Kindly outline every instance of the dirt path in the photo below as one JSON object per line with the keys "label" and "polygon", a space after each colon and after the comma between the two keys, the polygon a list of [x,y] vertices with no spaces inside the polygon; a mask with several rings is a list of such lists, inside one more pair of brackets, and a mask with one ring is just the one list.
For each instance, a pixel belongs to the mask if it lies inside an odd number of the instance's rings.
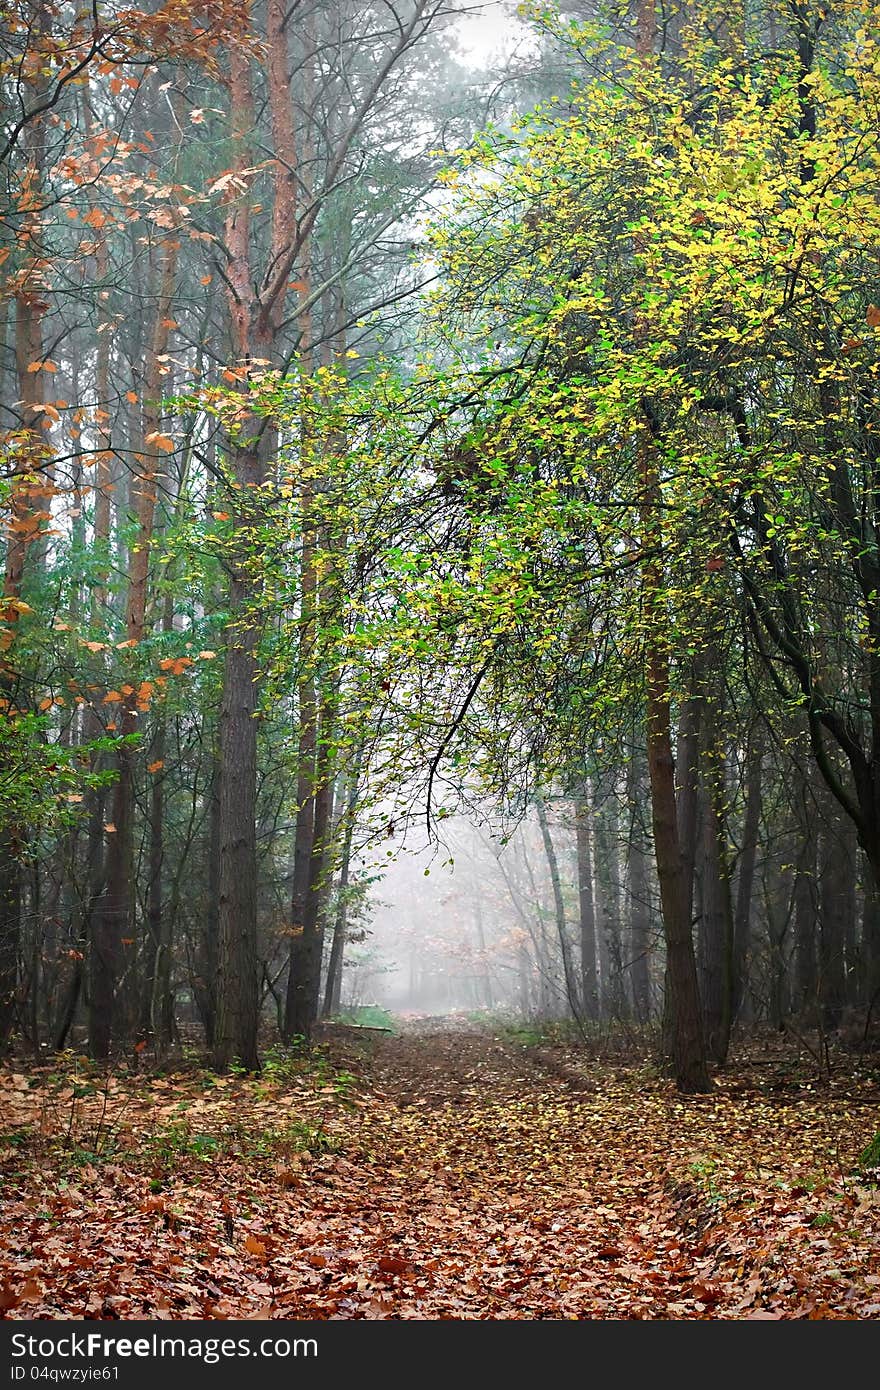
{"label": "dirt path", "polygon": [[[390,1040],[377,1047],[371,1075],[390,1107],[375,1130],[368,1120],[360,1132],[366,1156],[383,1165],[384,1177],[368,1207],[376,1244],[407,1264],[393,1297],[397,1314],[415,1316],[426,1296],[440,1315],[458,1317],[658,1316],[681,1297],[687,1279],[669,1258],[667,1246],[680,1247],[672,1204],[661,1175],[645,1158],[640,1123],[623,1114],[609,1115],[606,1092],[599,1112],[590,1102],[590,1082],[561,1081],[514,1046],[478,1034],[440,1034]],[[621,1146],[630,1153],[624,1172],[618,1166]]]}
{"label": "dirt path", "polygon": [[[847,1154],[864,1144],[877,1120],[867,1093],[816,1094],[795,1084],[767,1094],[748,1077],[734,1076],[713,1096],[685,1101],[645,1070],[590,1064],[575,1052],[525,1049],[484,1032],[424,1032],[393,1038],[375,1034],[331,1046],[334,1063],[309,1091],[283,1077],[215,1084],[184,1104],[173,1082],[157,1080],[126,1101],[132,1129],[106,1159],[46,1177],[47,1152],[28,1165],[22,1144],[7,1167],[7,1223],[0,1250],[7,1278],[1,1300],[10,1316],[351,1318],[868,1317],[880,1316],[880,1213],[874,1193],[847,1180]],[[136,1156],[168,1132],[169,1113],[188,1135],[186,1149],[146,1171]],[[298,1127],[311,1137],[306,1148],[276,1140]]]}

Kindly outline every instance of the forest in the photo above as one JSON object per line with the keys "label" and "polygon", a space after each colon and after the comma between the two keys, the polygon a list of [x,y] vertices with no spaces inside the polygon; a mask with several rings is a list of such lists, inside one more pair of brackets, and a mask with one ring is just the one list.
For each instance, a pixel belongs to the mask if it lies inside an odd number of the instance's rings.
{"label": "forest", "polygon": [[233,0],[0,0],[0,1319],[873,1319],[880,1308],[880,9],[870,0]]}

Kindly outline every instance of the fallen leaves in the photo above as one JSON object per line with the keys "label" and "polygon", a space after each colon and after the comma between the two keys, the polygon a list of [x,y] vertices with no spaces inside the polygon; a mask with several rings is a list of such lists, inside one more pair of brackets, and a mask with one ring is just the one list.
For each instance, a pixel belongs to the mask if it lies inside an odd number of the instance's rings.
{"label": "fallen leaves", "polygon": [[592,1062],[574,1049],[525,1050],[485,1034],[442,1033],[428,1037],[342,1039],[310,1061],[287,1059],[260,1077],[86,1073],[64,1068],[0,1072],[5,1138],[0,1144],[6,1202],[0,1239],[0,1310],[10,1317],[301,1318],[875,1318],[880,1310],[880,1207],[875,1190],[853,1183],[840,1152],[855,1153],[874,1129],[877,1098],[867,1081],[820,1095],[792,1084],[768,1091],[755,1069],[731,1073],[712,1096],[685,1101],[644,1069]]}

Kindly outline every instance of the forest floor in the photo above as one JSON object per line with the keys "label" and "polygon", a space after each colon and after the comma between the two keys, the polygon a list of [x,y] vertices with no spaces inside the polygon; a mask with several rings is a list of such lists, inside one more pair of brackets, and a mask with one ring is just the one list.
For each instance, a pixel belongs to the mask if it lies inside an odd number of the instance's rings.
{"label": "forest floor", "polygon": [[195,1065],[176,1071],[99,1072],[71,1054],[39,1069],[19,1062],[0,1071],[0,1315],[12,1318],[880,1318],[880,1189],[852,1176],[853,1164],[880,1122],[879,1074],[862,1061],[839,1065],[827,1087],[772,1052],[742,1058],[720,1077],[712,1096],[682,1099],[651,1067],[590,1059],[575,1047],[525,1046],[492,1031],[422,1030],[396,1037],[341,1029],[309,1059],[270,1053],[262,1076],[214,1076]]}

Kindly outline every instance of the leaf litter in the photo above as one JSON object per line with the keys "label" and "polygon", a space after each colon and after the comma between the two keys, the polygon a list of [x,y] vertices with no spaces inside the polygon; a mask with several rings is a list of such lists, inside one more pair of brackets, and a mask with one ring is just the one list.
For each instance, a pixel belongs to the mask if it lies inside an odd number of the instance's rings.
{"label": "leaf litter", "polygon": [[880,1315],[880,1192],[854,1174],[855,1159],[877,1128],[877,1080],[855,1068],[822,1090],[786,1071],[780,1078],[747,1058],[724,1073],[711,1096],[684,1099],[649,1067],[592,1060],[573,1047],[525,1048],[487,1032],[440,1031],[363,1039],[343,1031],[309,1058],[275,1055],[261,1076],[213,1076],[205,1071],[101,1073],[69,1054],[49,1067],[0,1071],[3,1130],[0,1134],[0,1316],[8,1318],[294,1319],[873,1318]]}

